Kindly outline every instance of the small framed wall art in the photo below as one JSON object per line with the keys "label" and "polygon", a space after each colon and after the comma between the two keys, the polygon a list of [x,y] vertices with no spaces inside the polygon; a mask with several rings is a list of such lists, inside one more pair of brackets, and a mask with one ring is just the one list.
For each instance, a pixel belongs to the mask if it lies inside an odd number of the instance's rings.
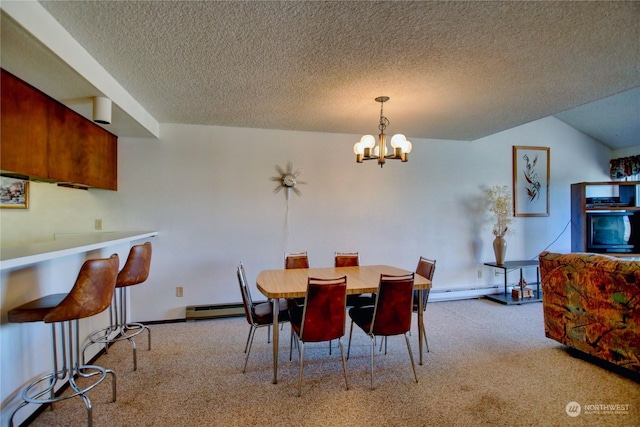
{"label": "small framed wall art", "polygon": [[549,191],[550,169],[550,148],[546,147],[520,146],[513,146],[513,190],[514,216],[519,217],[526,217],[549,216]]}
{"label": "small framed wall art", "polygon": [[28,209],[29,193],[29,181],[12,177],[2,176],[0,178],[0,208],[24,209]]}

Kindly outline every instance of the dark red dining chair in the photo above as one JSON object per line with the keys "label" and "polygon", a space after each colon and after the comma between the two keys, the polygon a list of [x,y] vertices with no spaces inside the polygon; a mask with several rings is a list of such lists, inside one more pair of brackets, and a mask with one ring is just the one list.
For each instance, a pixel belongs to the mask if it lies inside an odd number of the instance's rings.
{"label": "dark red dining chair", "polygon": [[306,251],[300,252],[284,252],[284,268],[288,269],[309,268],[308,256]]}
{"label": "dark red dining chair", "polygon": [[[255,332],[257,328],[264,327],[270,327],[273,323],[273,305],[271,301],[260,303],[253,302],[246,278],[246,274],[244,266],[241,261],[237,268],[237,276],[244,307],[246,319],[250,326],[249,334],[247,340],[244,351],[246,356],[242,372],[245,373]],[[289,320],[288,313],[288,308],[286,300],[280,299],[279,304],[278,322],[285,322]],[[268,336],[268,342],[270,341]]]}
{"label": "dark red dining chair", "polygon": [[308,278],[307,291],[303,306],[294,306],[289,309],[292,333],[291,340],[295,337],[298,344],[300,363],[299,373],[298,396],[301,396],[301,389],[303,373],[305,348],[304,343],[311,342],[322,342],[338,339],[341,355],[346,388],[348,390],[348,383],[346,365],[341,337],[345,335],[346,305],[346,276],[333,279],[324,279]]}
{"label": "dark red dining chair", "polygon": [[[359,252],[335,252],[334,257],[334,267],[346,267],[359,266]],[[348,294],[346,305],[352,307],[357,307],[367,305],[373,305],[375,302],[375,296],[372,294]]]}
{"label": "dark red dining chair", "polygon": [[[432,281],[434,274],[436,265],[436,261],[422,257],[420,257],[419,262],[416,268],[416,273]],[[420,290],[414,290],[413,305],[413,312],[417,313],[419,309],[419,300]],[[423,312],[426,310],[430,289],[423,289],[422,306]],[[423,336],[428,353],[429,351],[426,330],[424,326],[424,320],[422,326]],[[419,337],[420,340],[422,337]]]}
{"label": "dark red dining chair", "polygon": [[[306,251],[299,252],[284,252],[284,269],[308,269],[309,267],[308,255]],[[291,305],[295,304],[302,305],[304,298],[297,298],[288,300],[288,303]]]}
{"label": "dark red dining chair", "polygon": [[418,383],[412,352],[407,334],[410,330],[412,314],[413,298],[414,272],[410,274],[399,276],[381,275],[377,295],[375,306],[354,307],[349,310],[349,315],[352,319],[348,346],[347,359],[349,355],[353,325],[355,323],[371,338],[371,388],[374,388],[373,370],[374,371],[375,336],[385,337],[404,334],[415,379]]}
{"label": "dark red dining chair", "polygon": [[334,257],[335,264],[334,262],[335,267],[342,267],[359,266],[359,256],[358,252],[335,252]]}

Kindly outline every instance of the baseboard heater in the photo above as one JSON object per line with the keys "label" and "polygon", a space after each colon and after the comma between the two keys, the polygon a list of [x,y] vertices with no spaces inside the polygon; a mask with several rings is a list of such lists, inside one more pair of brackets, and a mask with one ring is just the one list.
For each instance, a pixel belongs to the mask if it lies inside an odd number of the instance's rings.
{"label": "baseboard heater", "polygon": [[193,321],[203,319],[210,319],[241,316],[244,315],[244,307],[242,303],[228,303],[226,304],[213,304],[205,305],[187,306],[186,311],[186,321]]}
{"label": "baseboard heater", "polygon": [[450,289],[444,288],[432,288],[429,295],[429,302],[460,300],[463,299],[470,299],[481,298],[487,295],[501,293],[502,286],[498,285],[489,285],[485,286],[477,286],[462,288],[454,288]]}
{"label": "baseboard heater", "polygon": [[[244,316],[244,307],[242,303],[227,303],[225,304],[215,304],[191,306],[187,306],[186,311],[186,321],[193,321],[203,319],[211,319],[229,317]],[[483,286],[450,289],[442,288],[435,288],[430,291],[430,301],[441,301],[478,298],[488,294],[500,293],[501,286],[497,285]]]}

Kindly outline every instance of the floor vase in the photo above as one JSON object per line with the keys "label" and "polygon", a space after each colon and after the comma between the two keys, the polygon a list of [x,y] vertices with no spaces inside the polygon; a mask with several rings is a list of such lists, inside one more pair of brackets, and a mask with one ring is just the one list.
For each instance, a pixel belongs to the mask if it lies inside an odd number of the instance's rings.
{"label": "floor vase", "polygon": [[507,247],[507,243],[505,239],[501,236],[497,236],[493,242],[494,253],[495,253],[496,264],[501,265],[504,263],[506,252]]}

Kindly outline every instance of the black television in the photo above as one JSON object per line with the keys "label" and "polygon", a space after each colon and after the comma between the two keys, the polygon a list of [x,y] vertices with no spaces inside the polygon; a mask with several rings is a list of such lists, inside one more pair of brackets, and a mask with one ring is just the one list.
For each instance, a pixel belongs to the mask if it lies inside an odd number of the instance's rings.
{"label": "black television", "polygon": [[637,229],[638,227],[637,220],[632,212],[621,211],[617,212],[613,211],[607,212],[592,212],[587,214],[587,224],[588,228],[587,241],[587,251],[593,252],[629,253],[634,252]]}

